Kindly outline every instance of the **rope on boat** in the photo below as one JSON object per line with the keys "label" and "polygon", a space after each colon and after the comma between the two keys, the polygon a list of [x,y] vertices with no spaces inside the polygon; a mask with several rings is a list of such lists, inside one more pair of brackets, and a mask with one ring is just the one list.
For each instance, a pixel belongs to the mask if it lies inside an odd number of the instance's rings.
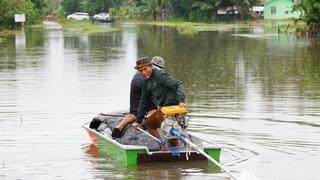
{"label": "rope on boat", "polygon": [[193,148],[203,155],[209,160],[219,167],[220,168],[222,169],[227,173],[235,180],[237,180],[237,178],[227,169],[221,164],[214,159],[205,152],[197,145],[191,142],[189,139],[185,138],[181,138],[182,140],[188,144]]}
{"label": "rope on boat", "polygon": [[189,160],[189,156],[191,155],[191,147],[187,142],[186,145],[186,160]]}
{"label": "rope on boat", "polygon": [[[220,168],[224,170],[227,173],[235,180],[237,180],[237,178],[227,169],[221,164],[214,159],[205,152],[197,145],[191,142],[190,139],[186,138],[184,138],[181,136],[179,137],[187,144],[192,148],[189,149],[194,148],[196,150]],[[161,141],[157,138],[140,128],[138,127],[137,129],[142,132],[144,133],[158,142],[162,144],[163,142]],[[186,153],[186,157],[188,161],[188,153]]]}
{"label": "rope on boat", "polygon": [[157,138],[147,132],[139,127],[137,127],[137,129],[147,135],[161,144],[162,144],[164,143]]}
{"label": "rope on boat", "polygon": [[[220,168],[222,169],[228,174],[235,180],[237,180],[237,178],[227,169],[221,164],[214,159],[205,152],[197,145],[191,142],[190,139],[186,138],[182,138],[182,136],[179,137],[185,142],[185,143],[189,145],[189,147],[193,148],[196,150]],[[162,144],[164,143],[157,138],[140,128],[138,127],[137,129],[142,132],[144,133],[158,142]],[[100,113],[100,115],[105,116],[109,116],[124,117],[125,115],[112,114],[108,114]],[[186,157],[188,161],[188,153],[186,153]],[[190,115],[193,116],[198,116],[196,115]]]}

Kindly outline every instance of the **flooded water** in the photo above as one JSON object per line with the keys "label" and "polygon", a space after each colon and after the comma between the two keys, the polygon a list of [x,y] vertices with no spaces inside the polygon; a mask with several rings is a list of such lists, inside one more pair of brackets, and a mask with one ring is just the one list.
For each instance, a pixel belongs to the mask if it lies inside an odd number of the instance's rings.
{"label": "flooded water", "polygon": [[177,78],[184,81],[188,103],[192,115],[189,130],[211,142],[215,143],[222,147],[221,163],[241,179],[277,179],[304,180],[319,179],[320,156],[320,39],[297,38],[291,35],[277,35],[264,32],[264,28],[259,26],[246,29],[236,29],[188,34],[180,34],[176,30],[164,27],[139,26],[129,23],[125,23],[120,26],[120,31],[109,33],[98,33],[89,35],[73,31],[29,29],[9,37],[0,37],[0,179],[184,179],[227,179],[228,175],[224,173],[212,172],[205,162],[171,163],[154,163],[128,168],[124,167],[115,160],[98,151],[91,143],[85,131],[80,125],[91,120],[97,113],[129,109],[129,84],[135,71],[133,67],[137,58],[143,55],[164,57],[166,64],[165,71]]}

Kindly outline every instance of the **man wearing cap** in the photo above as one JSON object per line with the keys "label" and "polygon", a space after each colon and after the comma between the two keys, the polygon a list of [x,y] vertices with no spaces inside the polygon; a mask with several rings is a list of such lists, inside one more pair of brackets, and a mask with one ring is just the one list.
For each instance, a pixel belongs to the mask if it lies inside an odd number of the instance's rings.
{"label": "man wearing cap", "polygon": [[[126,125],[136,120],[137,113],[139,106],[141,96],[142,88],[145,79],[144,77],[138,70],[137,72],[133,77],[131,82],[130,95],[130,110],[129,114],[125,116],[119,124],[113,129],[112,134],[111,134],[113,138],[117,138],[121,137],[122,133],[122,131]],[[163,69],[165,64],[164,59],[158,56],[154,56],[151,61],[151,63],[154,69],[162,70]],[[156,102],[154,98],[150,98],[147,102],[149,109],[147,110],[156,109],[157,107]],[[143,57],[137,60],[138,61],[146,57]]]}
{"label": "man wearing cap", "polygon": [[[142,74],[145,79],[142,89],[142,94],[141,96],[139,108],[136,119],[136,122],[131,125],[135,128],[140,127],[143,122],[144,117],[151,108],[148,104],[148,100],[154,97],[156,100],[158,106],[163,106],[178,105],[182,107],[186,108],[186,104],[184,102],[185,99],[184,86],[182,81],[174,79],[173,77],[162,71],[152,68],[152,63],[149,58],[145,57],[139,59],[136,63],[135,68]],[[156,128],[149,127],[145,126],[149,132],[149,133],[158,138],[160,138],[160,135]]]}

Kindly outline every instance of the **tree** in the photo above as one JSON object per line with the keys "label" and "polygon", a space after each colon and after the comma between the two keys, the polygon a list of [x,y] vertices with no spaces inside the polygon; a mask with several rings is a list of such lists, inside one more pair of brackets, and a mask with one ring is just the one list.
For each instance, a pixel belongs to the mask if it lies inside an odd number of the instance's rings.
{"label": "tree", "polygon": [[301,0],[293,6],[293,11],[300,11],[301,13],[301,19],[305,21],[307,21],[306,22],[308,26],[316,29],[320,29],[320,1],[318,0]]}
{"label": "tree", "polygon": [[192,20],[202,20],[209,21],[214,19],[217,11],[216,1],[214,0],[207,0],[203,1],[199,0],[195,0],[191,2],[191,12],[189,15],[189,19]]}
{"label": "tree", "polygon": [[43,11],[46,6],[46,2],[45,4],[44,0],[31,0],[31,1],[34,5],[35,9],[38,10],[41,15],[43,15]]}
{"label": "tree", "polygon": [[62,3],[62,7],[64,11],[65,15],[70,14],[75,12],[80,11],[80,3],[84,0],[64,0]]}
{"label": "tree", "polygon": [[81,5],[81,9],[86,12],[88,12],[90,14],[94,14],[102,12],[109,12],[109,9],[117,4],[118,2],[111,0],[84,0],[82,4]]}
{"label": "tree", "polygon": [[62,6],[65,13],[65,15],[81,11],[89,13],[91,15],[96,14],[102,12],[109,12],[110,8],[118,6],[123,2],[119,0],[65,0],[62,2]]}
{"label": "tree", "polygon": [[144,2],[144,6],[143,10],[147,15],[151,15],[152,16],[154,21],[156,21],[160,14],[161,10],[161,1],[159,0],[144,0],[146,1],[142,1]]}
{"label": "tree", "polygon": [[43,14],[46,15],[58,15],[61,10],[62,7],[61,4],[63,0],[45,0],[45,8],[43,10]]}
{"label": "tree", "polygon": [[[117,9],[113,8],[112,12],[122,17],[137,18],[142,17],[152,17],[153,20],[157,20],[161,17],[162,19],[166,19],[170,16],[176,18],[182,18],[186,20],[199,21],[211,21],[216,19],[217,11],[219,7],[236,7],[239,12],[242,20],[249,16],[249,9],[259,0],[121,0],[109,0],[106,2],[113,2],[112,6],[116,5]],[[89,3],[96,2],[95,4],[99,4],[97,0],[84,0]]]}
{"label": "tree", "polygon": [[249,16],[249,10],[253,5],[257,4],[258,0],[220,0],[220,4],[223,5],[235,6],[237,9],[240,15],[240,19],[242,20]]}
{"label": "tree", "polygon": [[0,26],[11,28],[13,28],[15,24],[14,19],[14,15],[18,13],[24,13],[26,18],[26,24],[32,24],[40,21],[41,17],[40,14],[35,8],[33,3],[29,1],[25,0],[1,0],[0,3],[0,13],[1,11],[0,18]]}

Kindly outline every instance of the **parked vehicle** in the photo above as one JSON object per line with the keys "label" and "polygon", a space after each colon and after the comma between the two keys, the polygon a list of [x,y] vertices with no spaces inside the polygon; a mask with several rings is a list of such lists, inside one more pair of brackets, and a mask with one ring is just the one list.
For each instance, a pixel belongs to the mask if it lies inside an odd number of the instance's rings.
{"label": "parked vehicle", "polygon": [[84,12],[76,12],[67,16],[67,19],[81,20],[85,20],[88,21],[89,19],[89,14]]}
{"label": "parked vehicle", "polygon": [[93,16],[94,20],[99,21],[109,22],[110,20],[110,15],[107,13],[100,13],[98,14],[97,14]]}

